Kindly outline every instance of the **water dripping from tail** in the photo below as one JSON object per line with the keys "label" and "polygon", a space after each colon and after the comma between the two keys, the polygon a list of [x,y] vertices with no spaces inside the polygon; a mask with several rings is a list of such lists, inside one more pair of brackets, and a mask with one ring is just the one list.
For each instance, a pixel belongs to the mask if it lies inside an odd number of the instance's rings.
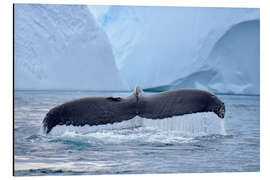
{"label": "water dripping from tail", "polygon": [[[140,127],[142,127],[143,120],[142,119],[142,118],[136,116],[136,117],[132,119],[127,121],[119,122],[111,124],[100,125],[92,126],[87,125],[83,126],[76,126],[68,125],[70,126],[64,125],[58,125],[52,129],[52,131],[47,135],[58,136],[64,136],[72,134],[85,134],[98,132],[118,130],[133,129]],[[43,131],[42,134],[44,134],[45,135]]]}
{"label": "water dripping from tail", "polygon": [[223,136],[227,135],[225,127],[225,118],[224,118],[222,119],[221,120],[221,125],[220,123],[221,127],[221,135],[225,135]]}
{"label": "water dripping from tail", "polygon": [[155,119],[147,119],[136,116],[136,117],[130,120],[118,123],[102,125],[94,126],[89,126],[87,125],[82,127],[68,126],[57,126],[50,131],[50,135],[57,136],[63,136],[73,134],[86,134],[95,132],[114,131],[119,131],[119,134],[123,130],[127,129],[135,131],[136,128],[142,128],[146,130],[148,129],[152,130],[156,130],[159,132],[176,133],[180,136],[190,136],[194,137],[199,136],[205,136],[215,134],[226,135],[225,123],[225,119],[218,118],[215,114],[211,113],[197,113],[181,116],[177,116],[169,118],[161,119],[153,120]]}
{"label": "water dripping from tail", "polygon": [[151,119],[143,119],[143,124],[145,127],[149,127],[158,129],[162,130],[178,132],[184,136],[202,136],[214,134],[226,135],[225,124],[225,119],[221,119],[216,116],[215,114],[211,113],[193,113],[195,114],[191,114],[182,116],[177,116],[169,118],[155,120]]}

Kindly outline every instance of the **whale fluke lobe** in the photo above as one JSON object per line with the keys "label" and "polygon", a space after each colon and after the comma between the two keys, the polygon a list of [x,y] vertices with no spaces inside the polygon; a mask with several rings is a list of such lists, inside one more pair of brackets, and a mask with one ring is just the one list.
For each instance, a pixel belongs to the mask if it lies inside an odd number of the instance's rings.
{"label": "whale fluke lobe", "polygon": [[141,89],[137,86],[134,91],[133,94],[127,97],[90,97],[74,100],[52,108],[46,115],[43,121],[43,126],[45,133],[49,133],[55,125],[68,125],[81,126],[88,125],[92,126],[119,122],[131,119],[138,115],[140,117],[152,119],[160,119],[180,115],[202,112],[215,112],[220,118],[224,118],[225,112],[225,104],[216,96],[209,92],[196,89],[180,89],[153,94],[148,95],[143,93]]}
{"label": "whale fluke lobe", "polygon": [[[213,112],[217,114],[220,118],[224,117],[225,110],[225,106],[223,102],[217,98],[214,94],[205,91],[194,89],[180,89],[178,90],[168,91],[160,93],[144,96],[141,97],[139,101],[140,103],[139,107],[142,107],[139,116],[146,118],[153,119],[159,119],[166,118],[174,116],[194,113],[203,112]],[[223,111],[223,116],[222,114]]]}

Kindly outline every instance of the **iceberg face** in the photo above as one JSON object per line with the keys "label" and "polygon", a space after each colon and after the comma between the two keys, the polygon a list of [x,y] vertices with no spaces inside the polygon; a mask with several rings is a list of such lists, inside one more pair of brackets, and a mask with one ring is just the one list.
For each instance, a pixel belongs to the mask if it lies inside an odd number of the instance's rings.
{"label": "iceberg face", "polygon": [[142,35],[143,35],[146,24],[144,21],[144,17],[139,15],[135,7],[129,6],[88,6],[91,12],[92,12],[100,26],[105,30],[111,43],[113,47],[113,53],[115,57],[117,65],[121,70],[127,57],[134,49],[138,41],[141,41]]}
{"label": "iceberg face", "polygon": [[[216,91],[222,90],[226,92],[233,93],[242,93],[246,94],[250,93],[255,94],[259,94],[260,90],[260,65],[259,61],[260,57],[260,51],[259,30],[260,24],[258,20],[250,20],[234,25],[217,41],[213,47],[207,60],[210,67],[217,70],[217,75],[211,78],[208,87]],[[226,85],[231,85],[227,87]]]}
{"label": "iceberg face", "polygon": [[224,8],[154,7],[130,7],[109,6],[98,9],[97,6],[89,6],[90,11],[94,11],[100,25],[108,35],[120,71],[127,80],[131,89],[140,84],[144,89],[155,90],[165,90],[177,88],[199,88],[212,91],[218,93],[230,93],[259,94],[259,64],[259,20],[260,18],[259,9],[251,8]]}
{"label": "iceberg face", "polygon": [[98,25],[86,6],[76,5],[49,5],[27,4],[15,4],[15,10],[14,33],[15,42],[14,46],[15,50],[15,60],[14,64],[15,70],[15,89],[65,89],[100,90],[129,90],[128,86],[121,77],[115,63],[111,47],[107,37],[103,30]]}

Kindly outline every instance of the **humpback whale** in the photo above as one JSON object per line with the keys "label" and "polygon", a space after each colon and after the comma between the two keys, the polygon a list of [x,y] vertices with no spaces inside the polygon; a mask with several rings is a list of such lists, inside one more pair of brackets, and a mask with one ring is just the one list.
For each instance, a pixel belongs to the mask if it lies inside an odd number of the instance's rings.
{"label": "humpback whale", "polygon": [[202,112],[214,112],[219,118],[224,118],[225,114],[225,104],[215,95],[209,92],[197,89],[177,89],[154,94],[144,94],[138,85],[132,94],[126,97],[88,97],[74,100],[57,106],[51,109],[46,115],[43,121],[43,128],[45,133],[47,134],[57,125],[69,125],[80,126],[89,125],[91,126],[119,122],[131,119],[137,116],[150,119],[160,119],[180,115]]}

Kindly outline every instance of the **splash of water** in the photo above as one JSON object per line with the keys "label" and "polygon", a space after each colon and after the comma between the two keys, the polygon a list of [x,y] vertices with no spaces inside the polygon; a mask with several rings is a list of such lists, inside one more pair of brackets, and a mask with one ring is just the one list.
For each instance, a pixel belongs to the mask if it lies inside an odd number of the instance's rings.
{"label": "splash of water", "polygon": [[157,120],[147,119],[136,117],[130,120],[119,123],[95,126],[89,126],[87,125],[82,127],[66,126],[57,126],[50,132],[49,136],[58,138],[65,141],[74,142],[81,141],[84,143],[88,143],[92,145],[105,144],[158,144],[156,145],[165,144],[174,144],[190,142],[192,141],[194,137],[216,134],[226,135],[225,126],[225,122],[212,113],[198,113],[189,115],[181,116]]}

